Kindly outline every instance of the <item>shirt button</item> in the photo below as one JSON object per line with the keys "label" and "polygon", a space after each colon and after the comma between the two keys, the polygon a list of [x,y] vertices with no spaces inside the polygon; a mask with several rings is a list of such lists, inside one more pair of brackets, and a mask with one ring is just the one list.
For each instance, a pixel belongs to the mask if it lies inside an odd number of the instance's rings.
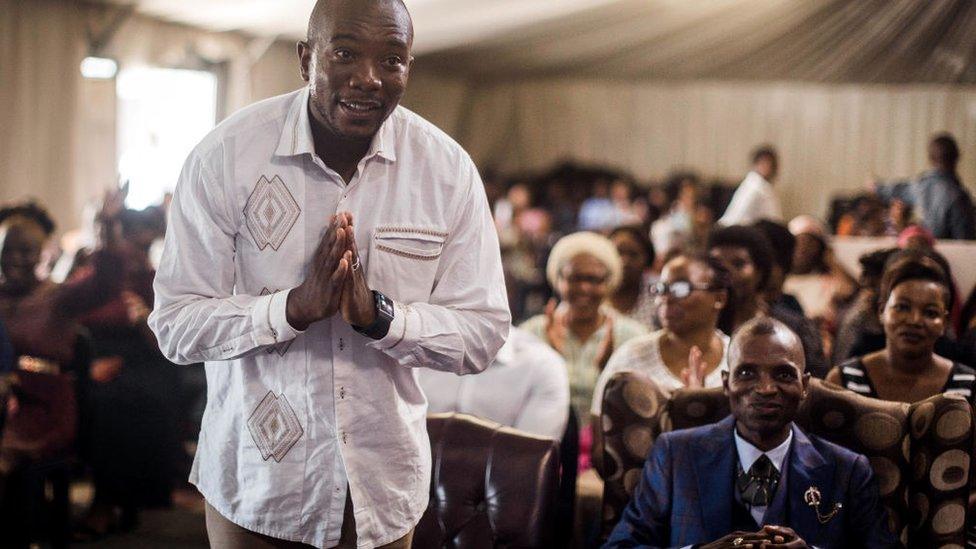
{"label": "shirt button", "polygon": [[345,432],[342,433],[342,438],[343,444],[347,444],[347,433]]}
{"label": "shirt button", "polygon": [[345,391],[344,387],[340,387],[340,389],[339,393],[340,399],[344,399],[345,395]]}
{"label": "shirt button", "polygon": [[339,350],[342,351],[344,350],[344,340],[345,339],[341,338],[339,340]]}

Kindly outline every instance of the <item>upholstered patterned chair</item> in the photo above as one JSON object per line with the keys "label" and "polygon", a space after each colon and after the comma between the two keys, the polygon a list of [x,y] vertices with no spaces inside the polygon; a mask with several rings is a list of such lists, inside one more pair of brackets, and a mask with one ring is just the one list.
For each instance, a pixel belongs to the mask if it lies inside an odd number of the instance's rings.
{"label": "upholstered patterned chair", "polygon": [[557,443],[553,439],[535,436],[491,422],[460,414],[430,414],[427,422],[433,457],[430,503],[415,531],[413,547],[428,549],[440,548],[475,549],[500,547],[525,548],[547,548],[552,546],[558,482],[559,451]]}
{"label": "upholstered patterned chair", "polygon": [[[892,530],[912,547],[964,547],[966,539],[967,514],[972,516],[970,467],[974,445],[973,412],[966,399],[953,395],[939,395],[913,405],[884,401],[860,396],[837,386],[814,379],[796,421],[805,430],[867,456],[877,476],[882,499],[888,511]],[[729,415],[728,401],[720,389],[691,389],[677,391],[669,398],[647,378],[623,372],[613,377],[605,388],[603,410],[604,535],[616,524],[639,479],[643,462],[654,440],[660,433],[712,423]]]}

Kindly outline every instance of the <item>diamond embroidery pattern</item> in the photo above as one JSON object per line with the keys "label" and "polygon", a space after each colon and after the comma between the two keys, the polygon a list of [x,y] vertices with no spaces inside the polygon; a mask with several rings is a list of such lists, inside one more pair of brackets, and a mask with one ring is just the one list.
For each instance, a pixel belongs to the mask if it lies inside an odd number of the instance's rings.
{"label": "diamond embroidery pattern", "polygon": [[268,246],[277,251],[298,219],[301,212],[299,205],[281,179],[276,175],[269,181],[266,176],[261,175],[245,205],[244,213],[247,227],[259,249],[264,251]]}
{"label": "diamond embroidery pattern", "polygon": [[265,461],[271,458],[280,463],[287,453],[303,435],[303,430],[294,411],[283,394],[279,398],[270,390],[262,401],[255,409],[248,420],[247,425],[254,441],[261,453]]}
{"label": "diamond embroidery pattern", "polygon": [[[282,357],[287,353],[294,339],[293,339],[278,343],[269,347],[266,351],[268,354],[275,353]],[[263,296],[270,295],[280,290],[270,290],[266,287],[261,289],[260,295]]]}

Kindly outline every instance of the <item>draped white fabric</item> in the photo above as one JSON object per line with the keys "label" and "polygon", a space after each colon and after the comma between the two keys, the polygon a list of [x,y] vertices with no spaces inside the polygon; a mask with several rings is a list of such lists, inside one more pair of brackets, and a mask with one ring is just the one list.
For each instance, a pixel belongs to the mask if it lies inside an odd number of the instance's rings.
{"label": "draped white fabric", "polygon": [[[970,0],[699,0],[405,0],[415,22],[417,55],[433,53],[445,69],[483,78],[515,75],[565,74],[621,78],[681,78],[789,80],[848,82],[905,82],[976,83],[976,29],[976,4]],[[305,36],[306,20],[316,0],[103,0],[136,5],[144,13],[216,30],[241,30],[260,36],[276,35],[296,39]]]}
{"label": "draped white fabric", "polygon": [[[566,75],[608,78],[797,80],[825,82],[909,82],[976,83],[976,2],[961,0],[922,2],[915,0],[835,0],[813,1],[779,0],[611,0],[580,11],[581,1],[549,2],[550,7],[567,8],[560,17],[548,18],[546,12],[526,17],[513,27],[502,22],[491,37],[484,32],[456,40],[456,46],[443,39],[441,50],[428,56],[426,61],[455,76],[461,74],[485,80],[517,76]],[[457,9],[478,0],[441,0]],[[494,21],[484,18],[489,29]]]}
{"label": "draped white fabric", "polygon": [[33,197],[49,205],[58,221],[71,223],[76,220],[86,197],[74,184],[72,166],[75,152],[74,117],[79,108],[76,102],[80,74],[78,68],[83,55],[83,20],[75,6],[58,1],[42,0],[23,2],[19,0],[0,0],[0,132],[0,199]]}
{"label": "draped white fabric", "polygon": [[926,168],[925,147],[933,132],[947,130],[958,138],[963,155],[959,172],[972,191],[976,182],[976,87],[829,85],[785,83],[690,82],[677,84],[567,79],[520,81],[492,86],[421,77],[411,82],[407,104],[439,124],[466,147],[480,166],[492,166],[507,171],[544,168],[559,160],[570,158],[615,165],[632,171],[639,178],[659,178],[675,167],[691,167],[707,175],[737,181],[747,172],[750,149],[764,142],[775,144],[781,153],[781,176],[777,187],[787,216],[802,213],[824,215],[832,193],[861,191],[868,176],[910,176]]}
{"label": "draped white fabric", "polygon": [[[642,178],[662,176],[675,166],[695,167],[707,175],[736,180],[745,172],[749,149],[763,141],[778,145],[784,158],[780,191],[787,213],[823,213],[831,192],[858,190],[868,175],[907,176],[925,168],[924,144],[933,132],[946,129],[957,135],[963,150],[961,174],[971,188],[976,182],[976,87],[976,2],[892,0],[798,2],[791,0],[493,0],[407,0],[418,28],[418,56],[405,103],[459,139],[479,164],[509,170],[541,168],[556,160],[574,158],[617,165]],[[86,29],[100,30],[111,18],[111,8],[65,0],[0,0],[0,147],[0,199],[34,196],[49,205],[65,229],[77,225],[82,205],[114,180],[114,91],[110,83],[81,82],[77,66],[87,49]],[[272,41],[236,33],[216,33],[163,22],[140,15],[127,19],[101,53],[117,57],[123,65],[206,66],[221,71],[223,115],[256,100],[299,87],[293,40]],[[212,13],[223,1],[229,18],[249,5],[223,0],[191,0],[198,8],[183,13]],[[313,0],[288,0],[307,9],[279,9],[299,23],[289,31],[300,35]],[[147,0],[141,4],[171,5],[174,17],[182,0]]]}

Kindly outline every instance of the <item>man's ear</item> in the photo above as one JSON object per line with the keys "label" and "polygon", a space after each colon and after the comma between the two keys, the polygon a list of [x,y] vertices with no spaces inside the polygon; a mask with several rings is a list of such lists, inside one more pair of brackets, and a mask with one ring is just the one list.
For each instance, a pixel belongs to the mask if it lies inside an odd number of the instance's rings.
{"label": "man's ear", "polygon": [[308,82],[310,73],[310,67],[312,52],[312,48],[307,41],[298,41],[296,44],[296,50],[299,58],[300,66],[300,74],[303,81]]}
{"label": "man's ear", "polygon": [[810,378],[811,378],[811,374],[809,373],[804,373],[801,379],[802,380],[803,390],[803,395],[805,399],[808,390]]}
{"label": "man's ear", "polygon": [[721,370],[721,376],[723,389],[723,393],[727,396],[729,395],[729,371],[725,370]]}

